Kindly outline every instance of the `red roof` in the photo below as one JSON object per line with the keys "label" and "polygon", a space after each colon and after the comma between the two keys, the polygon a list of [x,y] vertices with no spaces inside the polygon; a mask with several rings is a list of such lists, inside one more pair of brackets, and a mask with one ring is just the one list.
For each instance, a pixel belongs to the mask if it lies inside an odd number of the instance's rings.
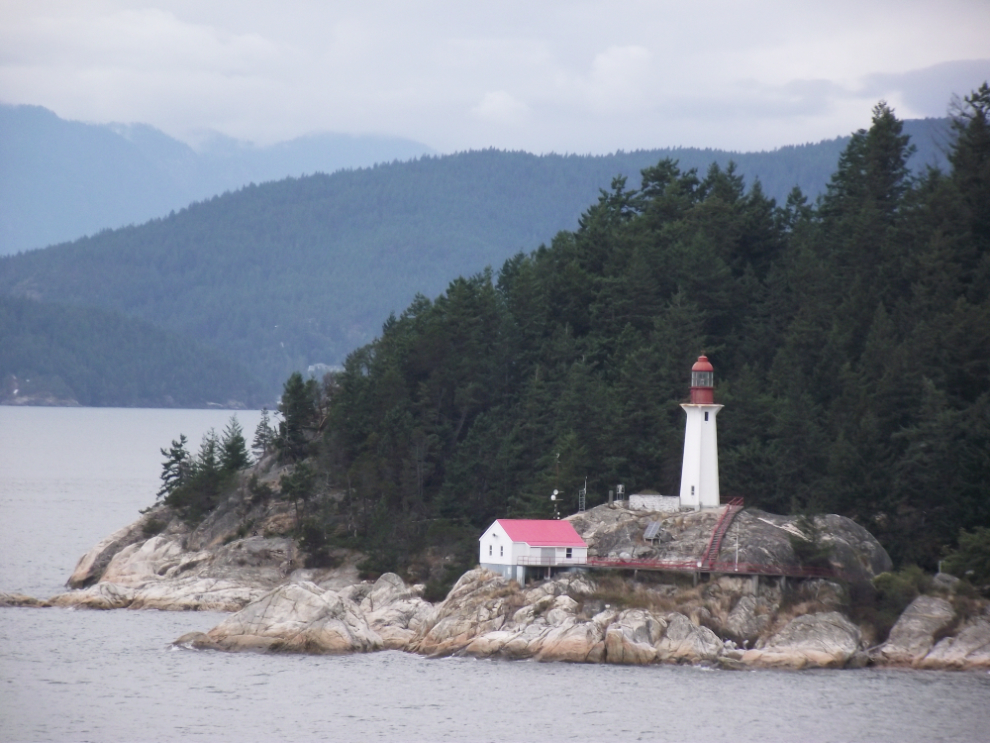
{"label": "red roof", "polygon": [[524,542],[532,546],[586,547],[586,544],[569,521],[559,520],[498,519],[496,522],[504,529],[508,537],[514,542]]}

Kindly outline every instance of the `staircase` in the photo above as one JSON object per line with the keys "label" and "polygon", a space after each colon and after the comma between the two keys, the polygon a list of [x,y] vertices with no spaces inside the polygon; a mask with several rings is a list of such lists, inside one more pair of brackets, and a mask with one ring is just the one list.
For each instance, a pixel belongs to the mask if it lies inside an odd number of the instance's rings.
{"label": "staircase", "polygon": [[718,557],[723,539],[738,512],[743,509],[743,498],[734,498],[729,501],[714,528],[705,552],[700,562],[701,571],[711,571]]}

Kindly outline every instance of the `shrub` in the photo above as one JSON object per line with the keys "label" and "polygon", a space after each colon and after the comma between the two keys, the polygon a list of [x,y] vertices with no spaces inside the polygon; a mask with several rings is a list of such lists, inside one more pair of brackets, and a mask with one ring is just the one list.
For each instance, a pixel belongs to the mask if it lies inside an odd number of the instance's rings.
{"label": "shrub", "polygon": [[445,565],[438,577],[431,577],[426,583],[423,598],[432,603],[444,600],[455,583],[466,570],[465,566],[461,563]]}
{"label": "shrub", "polygon": [[961,529],[957,549],[949,553],[942,565],[946,571],[979,587],[986,593],[990,588],[990,528],[977,527],[971,532]]}
{"label": "shrub", "polygon": [[252,504],[258,504],[267,502],[271,500],[274,494],[274,490],[268,483],[264,483],[259,480],[256,474],[252,474],[248,483],[248,490],[251,497],[250,499]]}
{"label": "shrub", "polygon": [[874,578],[872,583],[855,583],[849,585],[850,615],[855,622],[872,625],[876,633],[875,642],[880,643],[886,640],[890,631],[903,611],[915,598],[931,589],[933,580],[919,567],[911,565],[899,571],[882,573]]}
{"label": "shrub", "polygon": [[169,521],[156,516],[150,518],[143,524],[142,531],[148,538],[159,534],[167,528]]}
{"label": "shrub", "polygon": [[298,530],[298,540],[300,548],[306,553],[305,568],[330,568],[335,567],[340,563],[332,553],[333,543],[324,523],[317,519],[311,517],[303,520],[300,524]]}
{"label": "shrub", "polygon": [[801,515],[796,519],[796,527],[804,534],[803,538],[793,534],[789,534],[789,540],[796,559],[801,566],[823,568],[831,567],[830,557],[831,553],[831,547],[822,541],[822,533],[813,516]]}

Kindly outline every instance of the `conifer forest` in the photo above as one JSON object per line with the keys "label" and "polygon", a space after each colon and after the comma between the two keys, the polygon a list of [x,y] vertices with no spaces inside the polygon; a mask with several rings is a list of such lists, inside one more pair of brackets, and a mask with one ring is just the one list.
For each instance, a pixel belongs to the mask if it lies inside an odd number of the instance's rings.
{"label": "conifer forest", "polygon": [[960,101],[954,113],[948,170],[911,175],[906,165],[912,146],[893,110],[882,102],[874,108],[870,126],[853,134],[824,195],[813,204],[796,189],[779,205],[755,184],[748,191],[732,166],[699,173],[666,159],[644,170],[639,184],[618,177],[583,214],[578,228],[493,270],[456,280],[435,300],[420,295],[404,312],[385,321],[380,337],[350,354],[342,371],[308,382],[295,373],[284,386],[280,430],[272,437],[284,461],[297,463],[289,488],[301,507],[303,537],[311,547],[360,544],[377,570],[402,569],[417,550],[458,546],[466,561],[474,559],[477,534],[496,517],[550,517],[552,490],[563,493],[565,512],[576,510],[578,490],[587,482],[588,506],[603,502],[619,482],[627,492],[677,493],[683,442],[683,411],[691,365],[703,351],[715,367],[722,497],[742,496],[748,505],[779,513],[838,513],[854,518],[877,536],[897,563],[930,567],[959,540],[960,530],[990,526],[990,88],[985,85]]}

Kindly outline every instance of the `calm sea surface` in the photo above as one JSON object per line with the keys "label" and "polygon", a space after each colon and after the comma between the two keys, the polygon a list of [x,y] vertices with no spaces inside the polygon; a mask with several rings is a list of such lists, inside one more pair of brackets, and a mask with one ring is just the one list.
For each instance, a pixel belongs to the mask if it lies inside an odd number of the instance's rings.
{"label": "calm sea surface", "polygon": [[[305,657],[215,653],[174,649],[169,642],[187,631],[210,629],[222,615],[201,613],[0,609],[0,741],[294,741],[298,740],[475,741],[657,741],[990,741],[990,674],[899,671],[728,672],[682,667],[636,668],[449,659],[428,660],[396,652],[344,657]],[[153,501],[162,457],[157,451],[184,432],[195,448],[207,428],[223,429],[229,411],[13,408],[0,406],[0,590],[46,597],[59,592],[79,557],[100,538],[135,519],[138,510]],[[238,412],[238,417],[249,438],[259,418],[258,412]]]}

